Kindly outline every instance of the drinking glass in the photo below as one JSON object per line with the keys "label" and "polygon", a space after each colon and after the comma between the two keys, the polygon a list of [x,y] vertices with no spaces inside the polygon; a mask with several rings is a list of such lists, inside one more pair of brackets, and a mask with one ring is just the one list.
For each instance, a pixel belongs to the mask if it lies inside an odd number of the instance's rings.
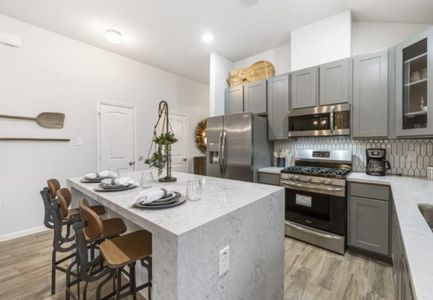
{"label": "drinking glass", "polygon": [[144,189],[146,189],[151,188],[154,181],[153,173],[150,171],[143,171],[141,175],[140,184],[140,186]]}
{"label": "drinking glass", "polygon": [[202,193],[203,185],[201,180],[191,180],[187,182],[186,196],[189,201],[197,201],[202,199]]}

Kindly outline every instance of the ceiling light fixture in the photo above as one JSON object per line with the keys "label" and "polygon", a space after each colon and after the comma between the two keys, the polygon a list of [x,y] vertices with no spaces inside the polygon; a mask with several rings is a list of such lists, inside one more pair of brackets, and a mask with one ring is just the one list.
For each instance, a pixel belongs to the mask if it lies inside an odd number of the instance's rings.
{"label": "ceiling light fixture", "polygon": [[122,42],[122,35],[119,31],[111,29],[109,29],[105,31],[105,38],[110,42],[114,44],[118,44]]}
{"label": "ceiling light fixture", "polygon": [[205,43],[209,43],[213,41],[214,39],[214,37],[212,33],[208,32],[206,34],[205,32],[202,36],[202,41]]}

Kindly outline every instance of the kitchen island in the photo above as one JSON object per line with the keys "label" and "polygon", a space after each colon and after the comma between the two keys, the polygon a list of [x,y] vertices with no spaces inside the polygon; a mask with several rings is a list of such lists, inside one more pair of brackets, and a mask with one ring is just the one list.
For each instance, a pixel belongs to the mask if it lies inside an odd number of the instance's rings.
{"label": "kitchen island", "polygon": [[[137,188],[128,191],[107,193],[93,191],[97,184],[80,183],[81,178],[68,178],[68,185],[72,189],[73,205],[77,206],[80,199],[85,198],[105,206],[109,216],[120,216],[127,224],[129,230],[145,229],[152,233],[153,271],[153,300],[226,299],[283,299],[284,289],[284,193],[282,187],[200,176],[190,174],[174,172],[173,176],[177,177],[177,182],[169,184],[184,196],[188,180],[203,180],[204,184],[202,199],[194,202],[188,201],[180,206],[159,210],[146,210],[130,207],[141,188]],[[219,259],[219,251],[229,246],[229,260],[230,266],[228,272],[220,276]],[[122,174],[139,180],[140,172]],[[161,187],[168,184],[155,183],[153,187]]]}

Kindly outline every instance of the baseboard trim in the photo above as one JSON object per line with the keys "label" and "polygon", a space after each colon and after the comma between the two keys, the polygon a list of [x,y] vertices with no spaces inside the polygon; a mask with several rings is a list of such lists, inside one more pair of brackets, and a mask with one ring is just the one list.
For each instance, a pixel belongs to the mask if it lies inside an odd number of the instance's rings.
{"label": "baseboard trim", "polygon": [[23,237],[34,234],[49,230],[49,229],[43,226],[39,226],[37,227],[31,228],[20,231],[15,232],[6,234],[0,235],[0,242],[8,241],[11,240]]}

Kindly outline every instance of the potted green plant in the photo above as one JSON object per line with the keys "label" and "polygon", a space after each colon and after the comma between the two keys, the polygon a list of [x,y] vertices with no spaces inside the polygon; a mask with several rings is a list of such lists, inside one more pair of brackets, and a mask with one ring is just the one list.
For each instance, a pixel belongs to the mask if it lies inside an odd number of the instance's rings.
{"label": "potted green plant", "polygon": [[[145,162],[147,164],[151,167],[154,167],[158,169],[158,175],[161,176],[164,168],[168,160],[171,160],[171,145],[177,142],[177,140],[173,132],[166,132],[154,137],[153,142],[155,143],[156,147],[155,151],[150,158],[146,159]],[[167,177],[171,177],[171,163],[169,166]]]}
{"label": "potted green plant", "polygon": [[[154,127],[153,138],[151,146],[150,146],[148,158],[144,162],[150,166],[158,169],[158,176],[161,176],[164,168],[166,165],[167,171],[166,176],[159,179],[159,181],[164,182],[169,182],[176,181],[176,178],[171,176],[171,145],[177,142],[177,140],[169,122],[169,112],[168,105],[166,101],[161,101],[159,104],[158,115],[158,119],[156,124]],[[153,145],[155,145],[154,153],[150,155]],[[158,135],[157,131],[160,131],[160,134]],[[158,127],[161,123],[162,127]]]}

